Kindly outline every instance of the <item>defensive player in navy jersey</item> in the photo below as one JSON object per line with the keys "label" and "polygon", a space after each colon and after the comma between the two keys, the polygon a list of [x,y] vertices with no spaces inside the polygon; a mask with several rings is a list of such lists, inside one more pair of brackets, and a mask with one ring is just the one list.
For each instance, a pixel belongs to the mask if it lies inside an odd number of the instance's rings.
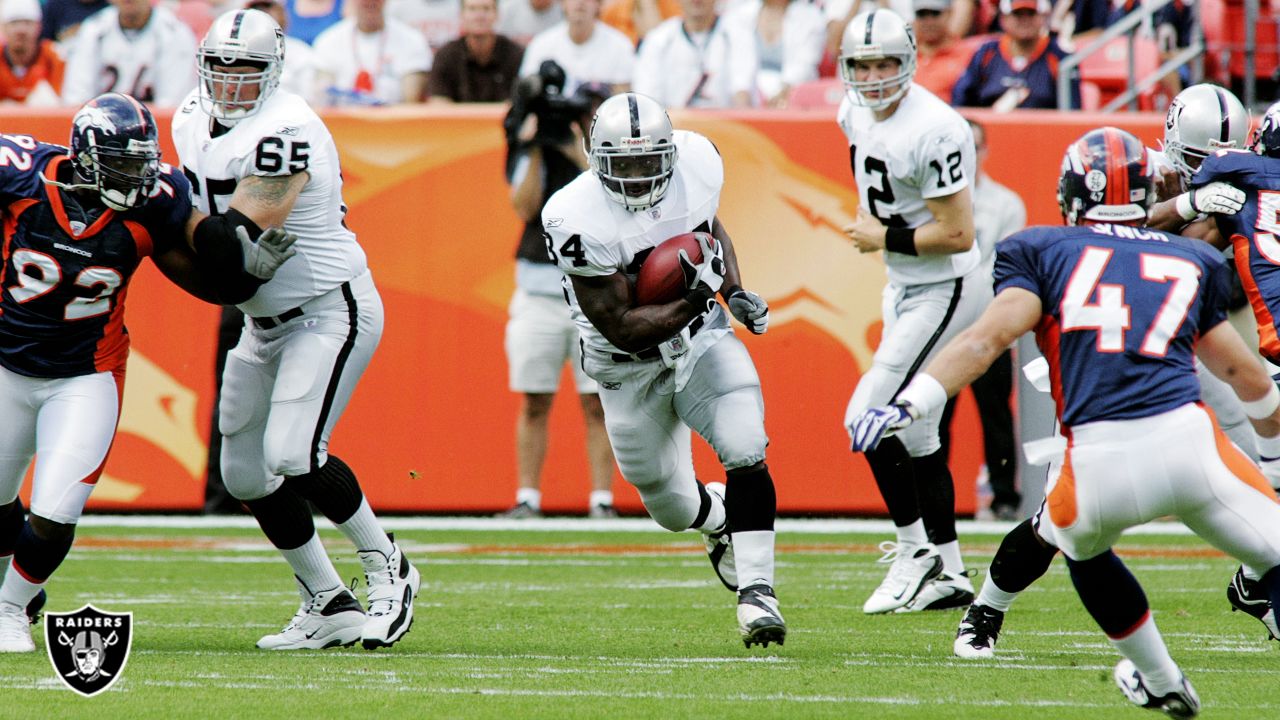
{"label": "defensive player in navy jersey", "polygon": [[[204,216],[193,211],[188,180],[161,162],[157,131],[151,112],[130,96],[110,93],[91,100],[73,116],[70,149],[19,135],[0,135],[0,213],[3,235],[0,272],[0,415],[5,421],[0,438],[0,557],[11,558],[0,588],[0,652],[33,652],[27,608],[68,553],[80,514],[101,473],[117,428],[130,337],[122,319],[129,280],[147,255],[165,275],[189,293],[210,302],[236,302],[252,294],[292,253],[292,236],[278,229],[268,229],[254,243],[241,233],[228,238],[203,229]],[[17,494],[34,456],[35,462],[30,515],[26,518]]]}
{"label": "defensive player in navy jersey", "polygon": [[1263,452],[1280,449],[1280,391],[1226,319],[1229,271],[1220,256],[1205,244],[1143,227],[1154,191],[1146,150],[1131,134],[1109,127],[1089,132],[1067,148],[1059,183],[1060,203],[1069,228],[1031,228],[1009,237],[1000,249],[995,270],[996,299],[980,319],[952,342],[888,405],[867,410],[854,423],[854,446],[865,451],[939,406],[983,371],[1015,339],[1032,328],[1050,367],[1052,391],[1068,448],[1062,471],[1048,492],[1048,521],[1040,530],[1065,553],[1072,580],[1085,607],[1123,656],[1113,677],[1132,703],[1177,717],[1194,717],[1201,707],[1197,695],[1168,652],[1152,618],[1142,587],[1110,548],[1125,529],[1165,515],[1176,516],[1209,542],[1255,567],[1267,569],[1260,580],[1274,603],[1280,601],[1280,507],[1260,471],[1227,440],[1202,404],[1194,367],[1195,356],[1234,389],[1258,433]]}

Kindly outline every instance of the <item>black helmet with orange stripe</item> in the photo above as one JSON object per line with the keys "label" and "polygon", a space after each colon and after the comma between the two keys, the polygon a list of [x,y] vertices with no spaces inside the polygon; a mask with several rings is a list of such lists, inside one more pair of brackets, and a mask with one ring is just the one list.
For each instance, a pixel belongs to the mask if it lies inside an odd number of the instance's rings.
{"label": "black helmet with orange stripe", "polygon": [[1101,222],[1121,224],[1138,224],[1145,221],[1154,196],[1154,177],[1147,150],[1135,136],[1123,130],[1108,126],[1089,131],[1069,146],[1063,158],[1058,185],[1058,200],[1065,221],[1069,226],[1087,222]]}

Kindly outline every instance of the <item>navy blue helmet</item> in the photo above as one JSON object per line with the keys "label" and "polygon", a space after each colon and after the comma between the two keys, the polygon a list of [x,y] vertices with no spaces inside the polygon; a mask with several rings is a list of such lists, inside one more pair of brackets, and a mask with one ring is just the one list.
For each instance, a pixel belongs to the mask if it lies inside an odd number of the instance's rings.
{"label": "navy blue helmet", "polygon": [[1265,113],[1259,125],[1254,131],[1250,139],[1249,147],[1256,154],[1267,157],[1280,158],[1280,101],[1270,106]]}
{"label": "navy blue helmet", "polygon": [[146,203],[160,174],[160,149],[156,124],[150,111],[140,102],[130,96],[118,93],[107,93],[90,100],[73,117],[70,145],[72,163],[80,177],[87,185],[96,189],[103,203],[114,210],[123,211],[140,207]]}
{"label": "navy blue helmet", "polygon": [[1070,145],[1063,158],[1058,187],[1058,201],[1067,225],[1078,225],[1085,221],[1111,223],[1133,223],[1145,221],[1154,195],[1153,167],[1148,161],[1147,150],[1135,136],[1123,130],[1108,126],[1089,131]]}

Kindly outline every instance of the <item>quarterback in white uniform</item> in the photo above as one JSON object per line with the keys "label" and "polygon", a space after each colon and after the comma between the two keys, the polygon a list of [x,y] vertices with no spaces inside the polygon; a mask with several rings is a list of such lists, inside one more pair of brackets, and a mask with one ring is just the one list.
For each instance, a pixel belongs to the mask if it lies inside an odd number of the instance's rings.
{"label": "quarterback in white uniform", "polygon": [[[637,488],[651,517],[669,531],[696,529],[704,534],[712,564],[724,585],[738,593],[738,626],[746,646],[784,642],[786,629],[773,588],[775,489],[765,461],[764,409],[758,376],[748,352],[733,333],[716,295],[724,297],[735,317],[757,335],[767,330],[768,307],[760,297],[742,288],[732,243],[716,216],[725,170],[717,150],[706,137],[673,129],[664,107],[648,96],[625,92],[608,99],[599,107],[590,128],[590,169],[549,198],[542,215],[549,251],[566,275],[566,294],[581,334],[584,370],[598,382],[608,435],[623,477]],[[653,248],[672,236],[700,231],[701,261],[681,255],[687,295],[665,304],[634,306],[633,282]],[[726,470],[727,482],[704,485],[694,477],[690,429],[708,441]]]}
{"label": "quarterback in white uniform", "polygon": [[[884,331],[871,367],[863,374],[849,402],[844,423],[851,433],[851,421],[866,409],[891,401],[928,359],[979,316],[992,297],[991,276],[982,265],[975,235],[971,186],[975,173],[975,148],[971,130],[965,120],[947,104],[913,82],[917,53],[910,26],[891,11],[878,9],[856,15],[844,32],[839,66],[847,89],[837,119],[847,138],[860,201],[858,219],[845,230],[862,253],[883,250],[889,281],[883,296]],[[940,411],[865,455],[897,529],[897,541],[881,544],[891,570],[863,606],[866,613],[963,607],[973,599],[973,588],[967,577],[955,533],[953,483],[939,439]]]}
{"label": "quarterback in white uniform", "polygon": [[[278,223],[297,236],[296,253],[252,298],[238,305],[247,318],[240,342],[227,356],[219,413],[222,470],[228,491],[249,508],[270,540],[279,548],[295,573],[303,600],[297,613],[281,632],[263,637],[257,645],[265,649],[316,649],[360,642],[368,649],[394,644],[410,627],[420,575],[378,524],[350,468],[327,450],[329,437],[381,337],[384,311],[361,248],[343,222],[342,182],[336,148],[327,128],[301,97],[276,89],[283,62],[283,32],[270,16],[258,10],[235,10],[216,19],[198,53],[200,83],[174,115],[173,139],[200,210],[215,214],[237,231]],[[368,581],[368,616],[341,580],[318,539],[307,504],[308,500],[355,544]]]}

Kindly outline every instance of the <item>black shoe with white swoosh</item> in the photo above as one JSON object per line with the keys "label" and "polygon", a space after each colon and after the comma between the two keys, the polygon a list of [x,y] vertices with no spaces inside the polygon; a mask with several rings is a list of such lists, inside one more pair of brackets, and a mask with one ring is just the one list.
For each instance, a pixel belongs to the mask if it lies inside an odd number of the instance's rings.
{"label": "black shoe with white swoosh", "polygon": [[1163,712],[1171,717],[1183,720],[1196,717],[1200,711],[1201,705],[1197,694],[1185,676],[1181,678],[1181,689],[1162,695],[1156,695],[1147,687],[1141,674],[1131,661],[1125,658],[1116,665],[1113,676],[1118,687],[1133,704],[1143,708]]}
{"label": "black shoe with white swoosh", "polygon": [[1237,571],[1227,589],[1227,597],[1232,607],[1232,611],[1242,611],[1259,620],[1266,627],[1270,640],[1280,640],[1280,630],[1277,626],[1276,614],[1265,589],[1260,582],[1245,577],[1242,566]]}

